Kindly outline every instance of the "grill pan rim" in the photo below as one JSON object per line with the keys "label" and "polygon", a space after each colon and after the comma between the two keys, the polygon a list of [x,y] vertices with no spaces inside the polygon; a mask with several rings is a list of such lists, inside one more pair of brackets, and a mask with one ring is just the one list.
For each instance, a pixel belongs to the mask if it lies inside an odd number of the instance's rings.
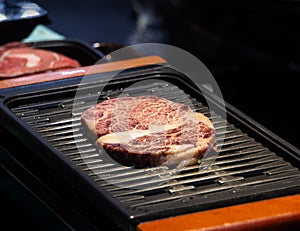
{"label": "grill pan rim", "polygon": [[[86,42],[80,40],[74,39],[66,39],[62,40],[50,40],[42,41],[28,42],[24,43],[26,44],[33,48],[50,50],[51,51],[55,51],[74,59],[75,59],[81,63],[85,63],[86,62],[83,58],[76,55],[74,54],[79,51],[85,53],[88,58],[90,59],[87,64],[84,64],[84,66],[88,65],[92,65],[99,61],[99,59],[103,58],[105,56],[102,52],[98,50],[93,48],[91,45]],[[73,55],[70,55],[69,52],[74,52]]]}

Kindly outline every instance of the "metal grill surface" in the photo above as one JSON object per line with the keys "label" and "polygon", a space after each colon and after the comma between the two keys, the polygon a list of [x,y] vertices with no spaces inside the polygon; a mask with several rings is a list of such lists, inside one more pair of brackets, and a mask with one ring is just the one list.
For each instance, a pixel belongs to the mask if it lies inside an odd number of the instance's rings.
{"label": "metal grill surface", "polygon": [[151,216],[166,216],[168,212],[179,213],[191,210],[198,210],[254,200],[255,196],[262,197],[267,194],[266,198],[277,194],[273,192],[281,193],[300,186],[300,173],[298,169],[251,137],[234,125],[215,114],[210,112],[206,106],[191,97],[180,97],[179,92],[184,92],[174,85],[159,82],[135,86],[131,91],[127,91],[126,95],[134,96],[143,95],[154,95],[167,98],[173,101],[189,105],[197,112],[201,112],[213,120],[214,126],[218,134],[223,134],[225,138],[222,147],[219,141],[217,145],[221,149],[216,157],[207,157],[213,160],[207,168],[199,169],[199,164],[184,167],[180,169],[168,169],[168,167],[161,167],[142,169],[134,169],[130,167],[122,166],[110,161],[104,156],[99,154],[93,143],[89,139],[83,130],[80,118],[80,114],[92,105],[91,96],[95,96],[100,100],[116,97],[123,90],[119,88],[100,93],[90,92],[80,98],[80,105],[73,110],[73,95],[67,95],[62,90],[55,93],[57,97],[44,98],[37,102],[19,105],[10,110],[29,125],[59,151],[63,155],[69,159],[80,169],[96,182],[98,186],[103,188],[123,205],[131,211],[131,215],[136,217]]}

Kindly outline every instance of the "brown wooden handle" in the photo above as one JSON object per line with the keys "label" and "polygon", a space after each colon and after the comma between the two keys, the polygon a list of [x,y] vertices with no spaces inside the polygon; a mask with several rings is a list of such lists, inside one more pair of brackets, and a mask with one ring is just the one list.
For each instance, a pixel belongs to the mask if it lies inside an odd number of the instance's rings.
{"label": "brown wooden handle", "polygon": [[289,196],[244,204],[200,212],[163,219],[150,222],[143,223],[138,226],[138,230],[143,231],[197,231],[233,231],[238,230],[242,231],[275,230],[281,231],[300,230],[300,194],[297,195]]}

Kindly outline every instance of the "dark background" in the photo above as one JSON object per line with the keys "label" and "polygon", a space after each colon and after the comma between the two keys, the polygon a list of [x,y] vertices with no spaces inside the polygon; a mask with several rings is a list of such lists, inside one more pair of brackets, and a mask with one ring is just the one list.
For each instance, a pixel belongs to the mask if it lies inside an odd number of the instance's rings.
{"label": "dark background", "polygon": [[129,35],[135,29],[135,20],[133,16],[131,1],[129,0],[112,0],[108,1],[102,0],[89,0],[81,1],[77,0],[71,1],[72,0],[63,1],[53,0],[49,1],[43,0],[34,1],[46,9],[47,9],[50,22],[47,26],[70,39],[76,39],[91,43],[98,41],[104,42],[125,43]]}
{"label": "dark background", "polygon": [[298,103],[299,98],[297,81],[300,75],[300,36],[298,28],[300,20],[300,1],[245,1],[241,3],[237,1],[192,1],[168,0],[162,1],[154,0],[150,1],[144,0],[121,0],[101,1],[97,0],[75,1],[61,1],[55,0],[49,1],[37,0],[36,2],[48,10],[49,17],[51,21],[47,26],[70,39],[77,39],[88,43],[101,42],[128,45],[144,42],[158,42],[173,45],[186,50],[201,60],[211,71],[220,87],[225,100],[295,146],[300,147],[298,131],[300,130]]}
{"label": "dark background", "polygon": [[[80,40],[92,44],[96,42],[102,42],[123,45],[128,45],[143,42],[158,42],[170,44],[184,49],[196,56],[209,68],[219,85],[225,100],[270,130],[296,147],[300,148],[299,135],[299,86],[297,81],[300,77],[300,34],[299,30],[300,16],[300,2],[296,1],[246,1],[242,4],[237,1],[183,1],[176,0],[164,1],[141,1],[138,5],[136,1],[122,0],[91,0],[79,1],[37,0],[36,2],[47,10],[50,21],[46,26],[70,39]],[[9,176],[6,172],[1,170],[0,179],[0,216],[4,223],[9,225],[9,230],[14,230],[38,228],[42,230],[68,230],[68,227],[18,183]],[[19,222],[12,222],[11,219],[17,219]]]}

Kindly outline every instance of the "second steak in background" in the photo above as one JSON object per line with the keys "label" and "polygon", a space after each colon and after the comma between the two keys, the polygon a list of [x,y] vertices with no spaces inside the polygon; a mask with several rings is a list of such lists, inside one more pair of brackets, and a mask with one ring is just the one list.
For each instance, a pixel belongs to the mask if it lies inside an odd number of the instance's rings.
{"label": "second steak in background", "polygon": [[33,48],[21,42],[13,42],[0,46],[0,77],[5,78],[10,78],[33,74],[58,70],[69,68],[79,67],[80,65],[78,61],[56,52],[51,51],[42,49]]}

